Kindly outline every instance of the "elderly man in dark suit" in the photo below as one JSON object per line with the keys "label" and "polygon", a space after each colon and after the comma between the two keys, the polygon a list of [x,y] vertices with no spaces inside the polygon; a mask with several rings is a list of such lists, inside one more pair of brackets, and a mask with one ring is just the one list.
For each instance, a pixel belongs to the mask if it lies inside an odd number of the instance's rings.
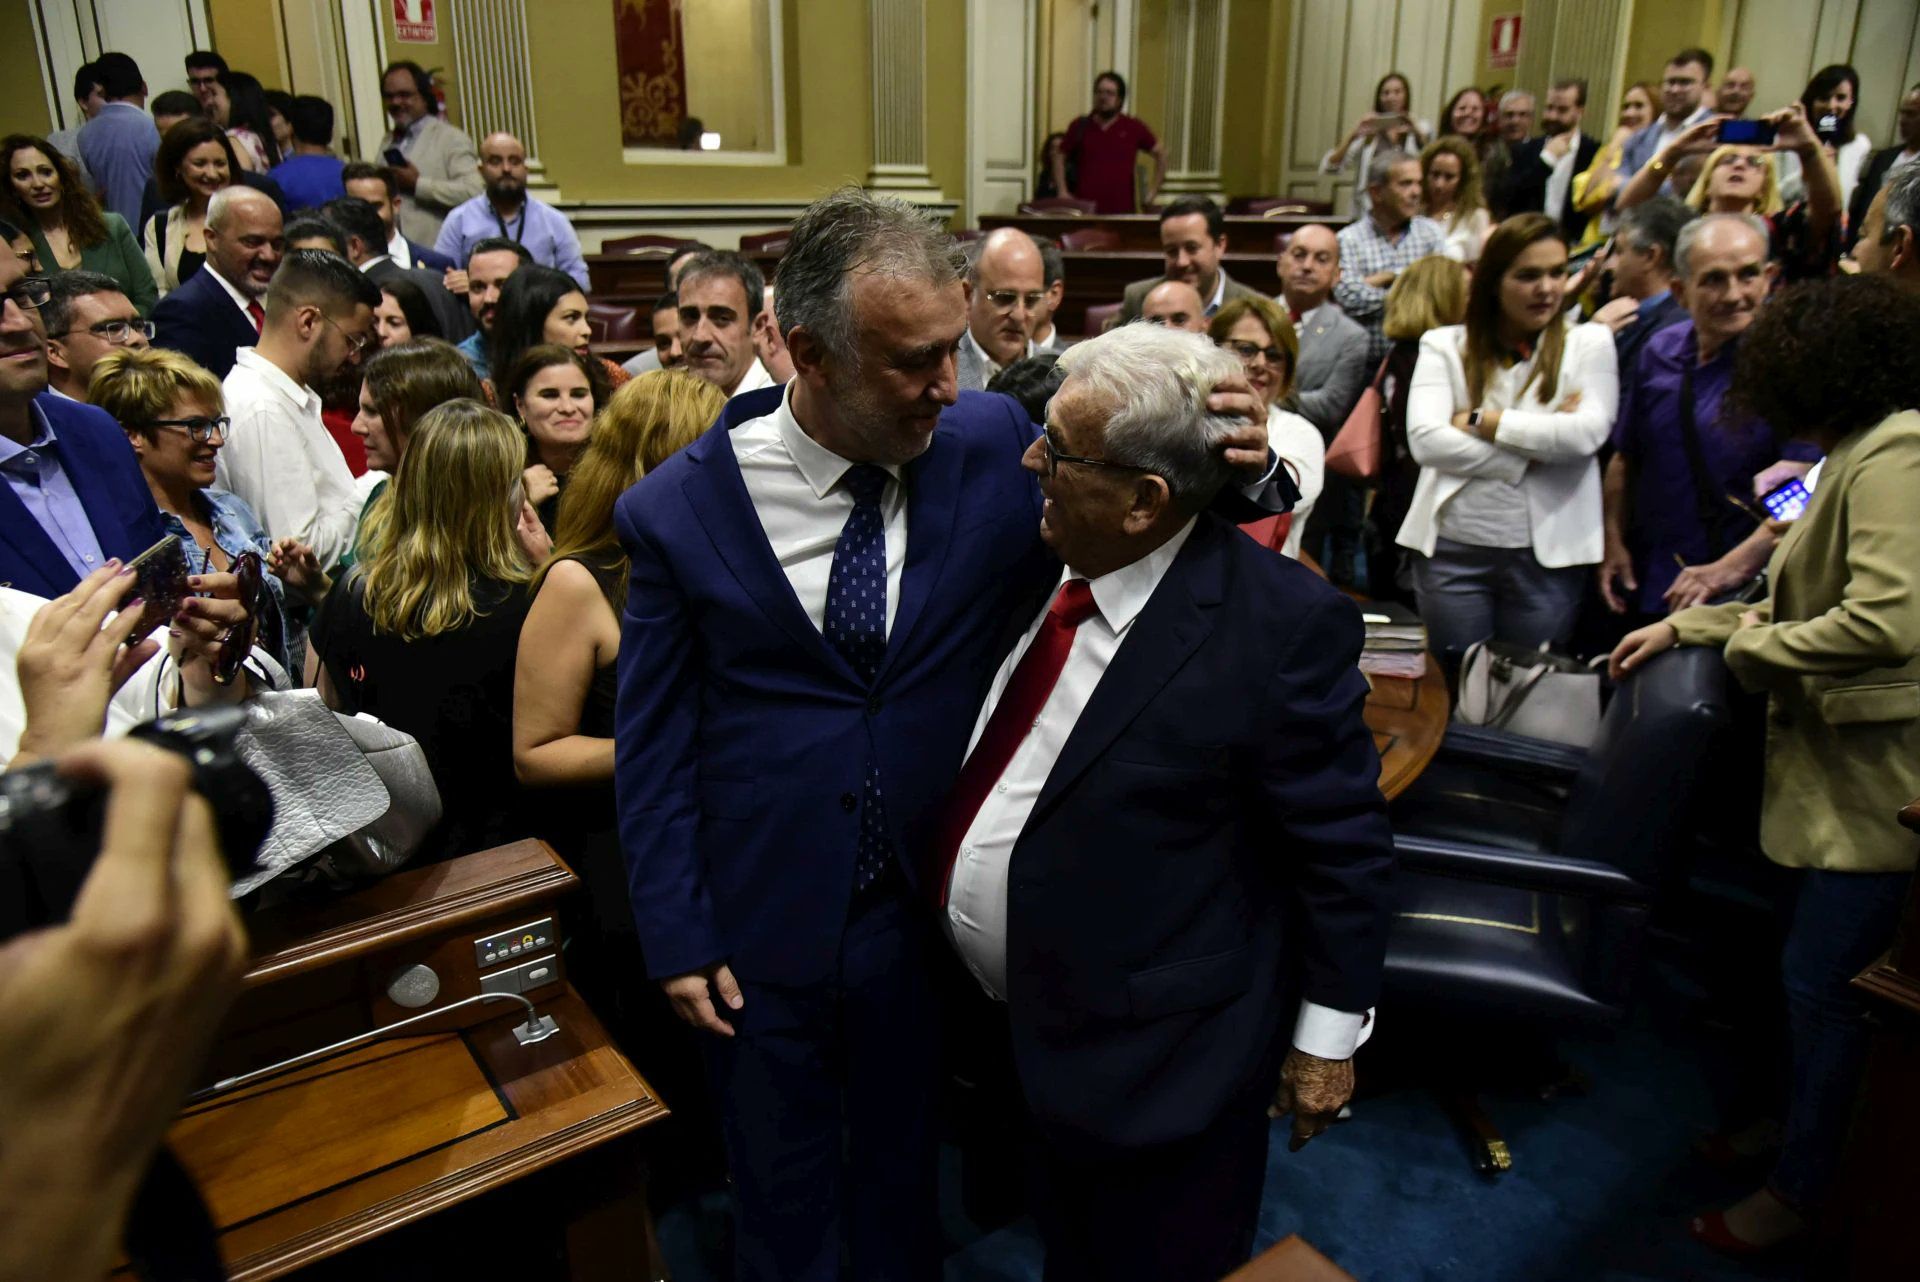
{"label": "elderly man in dark suit", "polygon": [[1355,606],[1314,573],[1259,546],[1204,509],[1230,476],[1217,451],[1226,422],[1206,411],[1205,388],[1231,373],[1232,358],[1197,336],[1162,326],[1127,326],[1076,346],[1059,358],[1067,376],[1025,461],[1045,495],[1039,534],[1066,567],[1027,608],[977,716],[969,753],[926,853],[924,879],[948,942],[990,999],[1003,1003],[1019,1082],[1039,1138],[1039,1214],[1048,1278],[1213,1282],[1251,1251],[1273,1115],[1292,1112],[1295,1148],[1323,1129],[1352,1093],[1352,1054],[1366,1035],[1383,968],[1392,849],[1373,741],[1362,721],[1361,624]]}
{"label": "elderly man in dark suit", "polygon": [[207,256],[203,269],[160,301],[153,313],[155,345],[181,351],[221,379],[233,369],[238,349],[256,346],[264,319],[264,298],[284,251],[283,224],[280,208],[265,194],[236,185],[217,192],[209,203],[206,225]]}

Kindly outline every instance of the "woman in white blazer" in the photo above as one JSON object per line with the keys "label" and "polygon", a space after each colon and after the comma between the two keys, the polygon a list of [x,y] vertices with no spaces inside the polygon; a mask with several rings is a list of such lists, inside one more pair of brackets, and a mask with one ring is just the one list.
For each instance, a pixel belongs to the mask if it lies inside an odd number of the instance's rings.
{"label": "woman in white blazer", "polygon": [[1407,433],[1410,452],[1422,470],[1396,542],[1415,552],[1413,575],[1418,604],[1436,654],[1455,661],[1471,644],[1491,638],[1530,646],[1565,641],[1573,627],[1587,568],[1601,561],[1604,549],[1600,477],[1594,456],[1610,433],[1619,394],[1612,332],[1596,324],[1569,326],[1562,314],[1567,278],[1567,248],[1554,221],[1541,214],[1520,214],[1495,227],[1484,247],[1470,289],[1466,323],[1425,334],[1409,390]]}

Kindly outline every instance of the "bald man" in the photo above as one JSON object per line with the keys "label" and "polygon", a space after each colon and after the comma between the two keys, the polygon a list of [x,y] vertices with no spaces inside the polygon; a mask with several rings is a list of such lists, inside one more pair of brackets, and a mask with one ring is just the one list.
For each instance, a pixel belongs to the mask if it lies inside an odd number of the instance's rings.
{"label": "bald man", "polygon": [[963,390],[981,390],[1003,368],[1033,353],[1029,336],[1033,312],[1045,302],[1044,263],[1038,246],[1030,234],[1015,228],[1001,228],[980,241],[964,282],[969,324],[961,339],[956,364],[958,386]]}
{"label": "bald man", "polygon": [[283,220],[277,203],[256,189],[236,185],[218,191],[209,203],[205,227],[206,255],[203,267],[161,300],[153,311],[155,345],[183,352],[221,379],[234,368],[237,351],[256,345],[264,318],[263,301],[284,253]]}
{"label": "bald man", "polygon": [[1142,303],[1141,318],[1148,323],[1204,334],[1207,326],[1203,300],[1192,285],[1180,280],[1168,280],[1161,283],[1149,291]]}
{"label": "bald man", "polygon": [[588,270],[576,235],[569,221],[553,207],[528,195],[525,144],[509,133],[490,134],[480,143],[478,168],[484,185],[482,193],[454,208],[443,223],[434,249],[457,263],[466,263],[474,245],[489,237],[505,237],[522,245],[536,262],[566,272],[579,283],[583,291],[591,292]]}
{"label": "bald man", "polygon": [[1756,90],[1755,76],[1751,69],[1744,67],[1733,67],[1726,72],[1715,94],[1715,110],[1723,114],[1734,117],[1744,117],[1755,96]]}
{"label": "bald man", "polygon": [[1282,284],[1280,301],[1296,327],[1300,350],[1294,390],[1295,410],[1318,428],[1329,444],[1353,408],[1372,371],[1367,364],[1368,338],[1366,330],[1346,315],[1330,295],[1342,276],[1338,235],[1325,225],[1309,224],[1296,230],[1279,257],[1278,271]]}

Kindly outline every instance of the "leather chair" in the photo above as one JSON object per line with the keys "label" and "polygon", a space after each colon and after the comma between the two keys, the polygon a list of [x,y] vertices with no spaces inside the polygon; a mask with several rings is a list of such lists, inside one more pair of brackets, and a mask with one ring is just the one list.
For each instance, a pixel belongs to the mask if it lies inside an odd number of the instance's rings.
{"label": "leather chair", "polygon": [[791,241],[791,232],[788,228],[769,232],[744,235],[740,238],[739,249],[740,253],[749,256],[758,253],[784,253]]}
{"label": "leather chair", "polygon": [[1086,332],[1085,337],[1097,336],[1118,323],[1123,304],[1119,303],[1111,303],[1089,306],[1086,310],[1084,327]]}
{"label": "leather chair", "polygon": [[652,251],[668,255],[682,246],[693,243],[686,238],[653,234],[639,234],[630,236],[610,239],[602,242],[601,253],[642,253]]}
{"label": "leather chair", "polygon": [[[1654,905],[1685,878],[1695,787],[1732,712],[1728,673],[1717,649],[1678,648],[1656,657],[1615,691],[1593,746],[1584,752],[1503,733],[1454,727],[1434,762],[1392,808],[1399,872],[1385,979],[1390,1001],[1400,1010],[1439,1015],[1456,1034],[1467,1024],[1495,1030],[1504,1044],[1526,1033],[1617,1023],[1625,1012]],[[1468,1092],[1450,1103],[1476,1140],[1475,1165],[1496,1174],[1510,1163],[1504,1142]]]}
{"label": "leather chair", "polygon": [[1061,247],[1066,251],[1085,252],[1119,250],[1124,240],[1118,231],[1104,227],[1085,227],[1063,232],[1059,238]]}
{"label": "leather chair", "polygon": [[592,342],[636,342],[648,336],[650,327],[643,326],[639,309],[631,304],[589,300],[587,318]]}
{"label": "leather chair", "polygon": [[1019,204],[1017,212],[1023,215],[1045,215],[1090,216],[1097,212],[1096,202],[1069,197],[1056,196],[1037,199]]}
{"label": "leather chair", "polygon": [[1332,211],[1331,202],[1310,198],[1286,196],[1253,199],[1248,202],[1244,211],[1248,216],[1269,217],[1293,214],[1316,215],[1329,215]]}

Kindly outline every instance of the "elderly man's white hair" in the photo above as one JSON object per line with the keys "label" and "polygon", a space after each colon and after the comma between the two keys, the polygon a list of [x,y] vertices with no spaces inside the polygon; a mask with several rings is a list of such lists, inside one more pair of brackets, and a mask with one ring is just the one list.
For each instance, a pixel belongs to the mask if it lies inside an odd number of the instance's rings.
{"label": "elderly man's white hair", "polygon": [[1061,391],[1079,387],[1107,417],[1103,441],[1105,457],[1162,476],[1177,499],[1191,507],[1203,506],[1233,474],[1224,457],[1223,442],[1241,424],[1237,418],[1209,413],[1205,400],[1214,386],[1243,374],[1239,360],[1203,336],[1154,324],[1133,323],[1069,347],[1057,364],[1069,376]]}

